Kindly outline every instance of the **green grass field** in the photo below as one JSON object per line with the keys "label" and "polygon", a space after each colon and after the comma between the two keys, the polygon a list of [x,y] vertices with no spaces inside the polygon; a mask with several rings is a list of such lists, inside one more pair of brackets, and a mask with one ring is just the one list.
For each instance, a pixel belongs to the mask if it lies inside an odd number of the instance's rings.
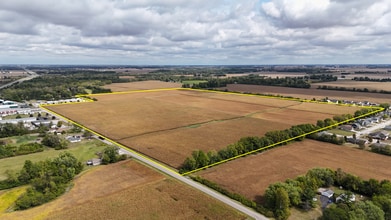
{"label": "green grass field", "polygon": [[34,162],[41,161],[50,158],[54,158],[58,156],[62,152],[68,151],[74,155],[79,160],[83,162],[87,161],[89,159],[98,157],[94,153],[102,152],[106,145],[101,142],[97,140],[83,140],[82,142],[69,144],[68,149],[63,150],[59,150],[49,149],[42,152],[19,156],[0,159],[0,180],[7,179],[6,172],[8,170],[16,172],[20,170],[23,166],[26,160],[30,160]]}
{"label": "green grass field", "polygon": [[346,131],[339,129],[331,129],[333,130],[328,130],[328,132],[338,135],[348,136],[352,136],[354,133],[355,132]]}
{"label": "green grass field", "polygon": [[5,212],[6,212],[8,208],[9,208],[13,205],[17,198],[25,192],[29,186],[22,186],[16,188],[0,191],[0,213]]}

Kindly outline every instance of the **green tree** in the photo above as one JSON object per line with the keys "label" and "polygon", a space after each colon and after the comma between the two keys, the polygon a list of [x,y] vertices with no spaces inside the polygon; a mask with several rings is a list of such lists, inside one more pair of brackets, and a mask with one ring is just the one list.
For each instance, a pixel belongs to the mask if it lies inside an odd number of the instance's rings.
{"label": "green tree", "polygon": [[42,144],[49,147],[54,148],[57,150],[62,149],[66,149],[67,147],[67,142],[59,137],[58,135],[50,134],[46,134],[42,141]]}
{"label": "green tree", "polygon": [[284,220],[288,218],[290,214],[289,205],[290,207],[289,197],[287,192],[282,188],[278,188],[276,192],[275,199],[275,207],[274,214],[277,220]]}
{"label": "green tree", "polygon": [[327,208],[323,211],[323,215],[321,218],[321,220],[349,220],[349,216],[347,212],[343,209],[333,204],[328,208]]}

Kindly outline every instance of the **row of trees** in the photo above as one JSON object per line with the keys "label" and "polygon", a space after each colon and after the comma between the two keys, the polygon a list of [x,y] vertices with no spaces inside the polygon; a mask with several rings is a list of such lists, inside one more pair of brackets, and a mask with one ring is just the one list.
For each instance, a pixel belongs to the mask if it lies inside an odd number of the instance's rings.
{"label": "row of trees", "polygon": [[210,79],[206,82],[201,83],[197,84],[193,84],[193,88],[199,89],[202,88],[212,88],[223,87],[229,84],[246,84],[257,85],[280,86],[284,87],[305,88],[310,88],[309,82],[303,77],[278,77],[274,78],[256,75],[250,75],[246,76],[237,77],[223,78],[218,79],[214,78]]}
{"label": "row of trees", "polygon": [[351,80],[360,81],[367,81],[382,82],[391,82],[391,78],[370,78],[366,76],[367,77],[355,77]]}
{"label": "row of trees", "polygon": [[345,91],[358,92],[365,92],[376,93],[391,94],[391,91],[381,90],[375,90],[377,89],[370,90],[367,88],[354,88],[356,87],[351,88],[347,87],[333,86],[328,86],[324,85],[322,86],[318,86],[318,88],[316,89],[331,90]]}
{"label": "row of trees", "polygon": [[0,145],[0,159],[8,157],[11,157],[21,155],[29,154],[38,152],[42,152],[44,150],[44,146],[42,144],[36,143],[27,143],[19,146],[11,145],[5,144],[7,145]]}
{"label": "row of trees", "polygon": [[324,220],[335,219],[357,219],[355,218],[336,218],[340,213],[340,207],[344,207],[345,215],[341,215],[351,217],[356,216],[360,216],[361,210],[366,210],[364,219],[390,219],[391,214],[391,182],[388,180],[379,181],[374,179],[364,180],[356,176],[344,172],[340,169],[334,171],[330,169],[316,168],[307,172],[306,175],[297,177],[293,180],[289,179],[284,182],[280,182],[272,184],[266,190],[264,196],[264,206],[273,213],[274,217],[278,219],[287,219],[290,215],[289,210],[292,206],[303,209],[308,210],[315,206],[313,199],[319,187],[326,187],[335,186],[342,187],[346,190],[364,195],[373,200],[373,202],[369,201],[352,203],[347,199],[347,201],[342,201],[342,205],[331,206],[330,209],[325,209],[323,218]]}
{"label": "row of trees", "polygon": [[[293,139],[298,141],[302,140],[307,136],[310,138],[322,141],[338,144],[344,144],[344,138],[339,138],[335,135],[319,135],[314,133],[309,135],[304,135],[323,128],[329,127],[353,118],[353,116],[349,114],[344,114],[342,115],[333,117],[333,119],[328,118],[324,120],[318,120],[317,125],[309,124],[304,124],[293,126],[291,128],[284,130],[269,131],[262,137],[243,137],[238,142],[229,145],[223,149],[218,151],[210,151],[206,153],[202,150],[194,151],[190,157],[186,158],[184,162],[180,168],[179,172],[184,173],[216,163],[225,160],[270,146],[277,143],[286,144],[287,140]],[[375,108],[363,108],[356,111],[354,115],[357,117],[368,113],[375,110]]]}
{"label": "row of trees", "polygon": [[[242,138],[237,142],[233,144],[228,145],[226,148],[219,151],[210,151],[206,153],[201,150],[193,152],[191,157],[186,158],[181,168],[180,167],[180,172],[183,173],[207,166],[224,160],[228,159],[253,151],[281,142],[285,141],[288,139],[296,137],[307,133],[313,131],[317,129],[317,127],[311,124],[303,124],[301,125],[293,126],[289,129],[278,131],[270,131],[266,133],[264,137],[246,137]],[[302,140],[304,137],[299,138]]]}

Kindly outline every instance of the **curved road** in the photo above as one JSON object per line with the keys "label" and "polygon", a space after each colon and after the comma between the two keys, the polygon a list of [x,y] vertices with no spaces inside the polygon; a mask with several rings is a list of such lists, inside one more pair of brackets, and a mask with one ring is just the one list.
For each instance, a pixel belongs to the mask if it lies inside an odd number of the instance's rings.
{"label": "curved road", "polygon": [[6,88],[14,84],[23,82],[24,81],[30,80],[39,76],[39,75],[34,72],[27,69],[23,69],[29,74],[29,76],[22,78],[12,82],[8,83],[4,85],[0,86],[0,90],[4,88]]}

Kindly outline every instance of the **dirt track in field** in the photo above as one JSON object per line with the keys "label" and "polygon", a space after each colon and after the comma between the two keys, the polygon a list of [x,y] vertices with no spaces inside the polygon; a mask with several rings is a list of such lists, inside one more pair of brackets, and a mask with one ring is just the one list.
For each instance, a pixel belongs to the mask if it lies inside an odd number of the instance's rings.
{"label": "dirt track in field", "polygon": [[380,180],[386,179],[391,180],[391,161],[389,157],[349,147],[336,145],[312,140],[303,140],[305,141],[293,143],[270,150],[263,153],[242,158],[196,173],[207,179],[217,183],[228,190],[245,195],[248,198],[256,200],[262,195],[269,184],[279,181],[284,181],[289,178],[294,178],[305,173],[310,169],[317,167],[327,167],[335,170],[340,168],[344,171],[361,177],[365,179],[374,178]]}

